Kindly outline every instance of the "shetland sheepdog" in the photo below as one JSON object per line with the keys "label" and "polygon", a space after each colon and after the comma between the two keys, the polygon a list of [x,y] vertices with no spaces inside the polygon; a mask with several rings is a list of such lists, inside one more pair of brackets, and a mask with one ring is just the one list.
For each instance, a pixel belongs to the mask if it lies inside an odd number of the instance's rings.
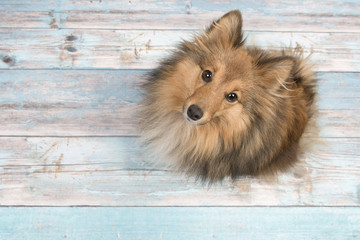
{"label": "shetland sheepdog", "polygon": [[171,165],[177,170],[187,173],[207,182],[219,181],[227,177],[235,179],[241,176],[262,174],[268,172],[275,173],[280,170],[285,170],[296,162],[299,142],[313,111],[313,105],[316,92],[316,78],[311,66],[301,52],[289,49],[277,50],[263,50],[256,47],[246,47],[242,31],[242,14],[237,10],[229,12],[213,23],[202,33],[194,36],[191,41],[182,41],[175,52],[167,59],[163,60],[157,69],[151,72],[142,86],[143,98],[138,115],[141,138],[156,158]]}

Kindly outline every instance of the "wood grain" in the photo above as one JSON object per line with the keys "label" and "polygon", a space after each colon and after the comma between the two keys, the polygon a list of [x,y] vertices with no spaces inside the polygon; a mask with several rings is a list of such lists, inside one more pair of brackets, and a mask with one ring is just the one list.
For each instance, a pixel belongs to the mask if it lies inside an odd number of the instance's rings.
{"label": "wood grain", "polygon": [[211,1],[207,0],[193,1],[181,1],[177,0],[163,1],[140,0],[124,1],[109,0],[105,1],[95,1],[81,0],[76,2],[68,0],[38,1],[24,0],[20,1],[10,1],[0,4],[0,27],[9,28],[67,28],[128,29],[199,29],[224,13],[233,9],[240,9],[243,14],[245,29],[261,31],[293,31],[330,32],[359,32],[360,18],[359,19],[360,5],[356,0],[340,1],[322,0],[324,1],[308,0],[304,1],[298,0],[283,1],[277,0],[257,2],[249,1]]}
{"label": "wood grain", "polygon": [[71,205],[112,206],[256,206],[295,206],[299,205],[312,206],[360,206],[360,164],[359,160],[360,138],[342,138],[306,139],[304,145],[309,145],[305,150],[297,167],[274,178],[244,178],[234,182],[227,180],[220,184],[216,184],[210,187],[205,186],[191,178],[177,174],[162,166],[154,166],[154,159],[143,151],[136,138],[127,138],[123,137],[115,138],[48,138],[42,137],[20,138],[1,137],[0,142],[1,161],[0,166],[0,205],[5,206],[23,205],[44,206],[67,206]]}
{"label": "wood grain", "polygon": [[358,227],[360,220],[360,208],[263,208],[207,207],[198,208],[194,207],[172,208],[157,207],[149,208],[134,207],[130,208],[44,208],[0,208],[3,223],[0,227],[0,235],[5,239],[17,240],[22,239],[86,239],[90,240],[105,239],[173,239],[177,240],[208,239],[222,239],[226,240],[241,239],[330,239],[359,239],[360,235]]}
{"label": "wood grain", "polygon": [[[14,0],[0,2],[0,238],[9,240],[30,239],[255,239],[360,239],[360,209],[360,69],[360,2],[356,0],[339,1],[335,0],[208,1],[171,0],[165,1],[141,0]],[[156,159],[148,154],[137,141],[133,111],[140,99],[138,85],[149,71],[158,65],[159,61],[170,54],[181,39],[188,39],[224,13],[233,9],[241,9],[243,16],[247,44],[270,48],[290,47],[296,49],[303,48],[306,54],[312,53],[311,60],[319,74],[319,86],[318,113],[313,127],[308,129],[302,141],[303,152],[296,167],[273,178],[243,178],[233,182],[229,180],[209,187],[160,165],[152,165]]]}
{"label": "wood grain", "polygon": [[[53,30],[31,29],[15,29],[11,31],[0,28],[0,60],[0,69],[92,69],[96,68],[111,69],[151,69],[157,66],[159,61],[169,55],[175,48],[177,43],[183,39],[190,39],[196,31],[161,31],[139,30],[90,30],[70,29]],[[248,46],[256,45],[265,48],[273,48],[290,47],[298,49],[303,48],[306,55],[311,54],[311,62],[315,65],[315,69],[319,71],[358,71],[360,67],[360,33],[300,33],[278,32],[246,32]]]}
{"label": "wood grain", "polygon": [[[15,136],[137,136],[134,116],[136,105],[140,100],[138,85],[143,81],[148,70],[73,70],[69,71],[63,70],[0,70],[0,108],[2,112],[0,116],[0,135]],[[360,115],[360,96],[359,73],[320,73],[318,76],[320,80],[319,85],[318,116],[314,118],[317,125],[317,129],[311,128],[307,131],[313,136],[330,137],[360,137],[360,126],[358,122]]]}

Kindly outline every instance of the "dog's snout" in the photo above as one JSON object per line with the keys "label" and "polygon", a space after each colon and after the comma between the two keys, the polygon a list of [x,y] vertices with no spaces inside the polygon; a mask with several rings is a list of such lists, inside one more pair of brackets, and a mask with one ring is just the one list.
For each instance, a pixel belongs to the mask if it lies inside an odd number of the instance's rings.
{"label": "dog's snout", "polygon": [[204,114],[203,113],[202,109],[201,108],[194,104],[193,104],[188,108],[187,113],[188,117],[193,120],[196,121],[202,118]]}

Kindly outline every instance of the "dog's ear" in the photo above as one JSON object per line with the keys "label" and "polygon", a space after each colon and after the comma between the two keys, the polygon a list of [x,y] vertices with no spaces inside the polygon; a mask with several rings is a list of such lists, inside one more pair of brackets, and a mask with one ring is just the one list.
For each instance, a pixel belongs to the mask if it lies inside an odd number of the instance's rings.
{"label": "dog's ear", "polygon": [[256,67],[258,74],[263,79],[262,83],[266,85],[265,88],[276,88],[280,86],[286,87],[287,81],[290,77],[292,73],[295,63],[294,59],[290,57],[286,56],[280,56],[278,57],[268,58],[258,62]]}
{"label": "dog's ear", "polygon": [[242,27],[242,16],[239,10],[234,10],[229,12],[224,15],[218,20],[213,22],[212,24],[206,31],[207,36],[217,42],[222,44],[224,47],[233,48],[242,46],[244,42],[243,38]]}

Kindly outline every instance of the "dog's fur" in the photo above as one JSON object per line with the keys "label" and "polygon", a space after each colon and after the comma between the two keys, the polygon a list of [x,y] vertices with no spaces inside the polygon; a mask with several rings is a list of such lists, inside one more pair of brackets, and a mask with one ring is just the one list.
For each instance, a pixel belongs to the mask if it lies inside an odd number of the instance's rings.
{"label": "dog's fur", "polygon": [[[201,178],[202,180],[211,182],[221,180],[229,175],[233,179],[245,175],[256,175],[266,172],[274,172],[285,169],[295,163],[299,140],[311,115],[315,94],[316,79],[309,65],[300,53],[290,50],[263,50],[253,47],[245,47],[242,31],[242,15],[236,10],[228,13],[215,22],[202,34],[194,37],[193,41],[183,41],[176,52],[149,75],[146,83],[142,86],[144,97],[139,113],[139,122],[142,138],[155,155],[174,166],[179,170]],[[204,116],[195,121],[189,118],[188,109],[193,103],[202,110]],[[209,69],[212,73],[211,81],[205,82],[202,78],[202,72]],[[238,97],[237,101],[229,102],[224,97],[230,93],[236,93]]]}

